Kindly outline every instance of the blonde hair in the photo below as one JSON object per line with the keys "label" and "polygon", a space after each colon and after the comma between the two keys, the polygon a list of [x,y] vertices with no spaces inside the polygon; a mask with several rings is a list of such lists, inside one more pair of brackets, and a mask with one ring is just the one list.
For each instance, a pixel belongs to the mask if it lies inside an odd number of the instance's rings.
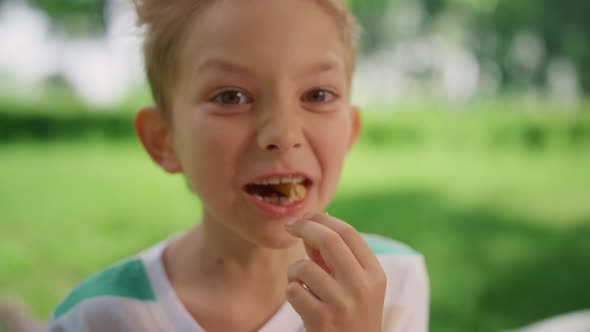
{"label": "blonde hair", "polygon": [[[171,91],[173,91],[178,69],[177,66],[178,58],[188,33],[187,25],[195,15],[204,10],[216,0],[132,0],[135,6],[138,18],[137,26],[146,28],[143,49],[145,68],[153,97],[157,106],[167,114],[171,115],[172,101]],[[313,0],[335,18],[343,41],[349,52],[348,61],[350,77],[354,71],[359,41],[359,27],[356,19],[341,0]]]}

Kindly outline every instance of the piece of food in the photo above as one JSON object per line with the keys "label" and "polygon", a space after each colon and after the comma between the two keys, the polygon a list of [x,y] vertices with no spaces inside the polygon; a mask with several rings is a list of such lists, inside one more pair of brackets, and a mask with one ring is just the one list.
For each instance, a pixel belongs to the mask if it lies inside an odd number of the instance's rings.
{"label": "piece of food", "polygon": [[300,201],[304,199],[306,194],[307,194],[307,190],[305,186],[301,183],[285,183],[281,184],[273,185],[273,188],[289,198],[293,201]]}

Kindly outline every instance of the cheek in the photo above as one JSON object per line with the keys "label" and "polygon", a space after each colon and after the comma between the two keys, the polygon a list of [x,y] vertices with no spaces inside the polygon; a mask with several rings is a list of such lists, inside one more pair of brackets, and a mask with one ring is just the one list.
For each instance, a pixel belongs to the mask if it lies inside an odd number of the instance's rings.
{"label": "cheek", "polygon": [[231,185],[236,168],[236,164],[239,159],[240,142],[246,141],[243,137],[245,133],[226,119],[209,116],[194,120],[194,124],[187,130],[182,142],[183,148],[183,168],[196,192],[202,199],[207,200],[206,196],[211,196],[218,192],[227,192],[227,185]]}
{"label": "cheek", "polygon": [[322,197],[322,204],[326,206],[336,192],[342,169],[344,160],[348,151],[350,138],[350,122],[345,116],[333,117],[330,121],[323,122],[321,127],[313,129],[313,148],[319,161],[322,172],[322,184],[319,190]]}
{"label": "cheek", "polygon": [[327,121],[317,122],[316,126],[313,130],[315,144],[319,154],[320,160],[332,166],[340,166],[348,151],[351,133],[351,121],[349,116],[346,113],[342,112],[326,120]]}

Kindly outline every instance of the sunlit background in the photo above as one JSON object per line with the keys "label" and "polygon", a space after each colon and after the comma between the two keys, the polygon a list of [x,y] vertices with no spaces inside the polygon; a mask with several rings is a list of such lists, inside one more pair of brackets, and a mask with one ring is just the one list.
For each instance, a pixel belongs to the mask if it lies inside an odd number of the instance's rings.
{"label": "sunlit background", "polygon": [[[586,0],[348,0],[363,25],[363,44],[354,84],[353,102],[363,106],[365,127],[345,169],[341,187],[329,211],[364,232],[378,233],[402,240],[424,254],[429,268],[432,290],[431,331],[504,331],[557,315],[590,308],[590,104],[587,97],[590,90],[590,3]],[[136,109],[151,102],[142,67],[141,46],[142,31],[136,27],[129,0],[0,1],[0,295],[24,300],[40,319],[44,319],[73,286],[92,273],[195,223],[201,208],[180,177],[169,176],[154,166],[135,139],[131,120]]]}

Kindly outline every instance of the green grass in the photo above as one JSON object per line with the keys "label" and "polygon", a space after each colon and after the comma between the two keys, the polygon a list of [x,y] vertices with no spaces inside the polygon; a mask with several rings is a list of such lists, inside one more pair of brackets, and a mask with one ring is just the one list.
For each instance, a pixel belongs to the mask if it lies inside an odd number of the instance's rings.
{"label": "green grass", "polygon": [[[590,143],[570,139],[569,128],[589,121],[550,114],[525,121],[518,120],[527,115],[500,116],[484,113],[474,116],[416,113],[367,116],[365,133],[348,160],[339,192],[329,208],[330,213],[352,223],[361,231],[380,233],[405,241],[425,255],[429,269],[432,291],[431,331],[498,331],[577,309],[590,307],[590,296],[587,285],[590,275]],[[39,317],[47,317],[56,304],[80,280],[117,260],[135,253],[172,233],[189,227],[199,218],[200,206],[189,193],[181,177],[168,175],[154,166],[136,142],[111,143],[98,140],[47,144],[21,142],[0,147],[0,294],[21,297],[31,305]]]}

